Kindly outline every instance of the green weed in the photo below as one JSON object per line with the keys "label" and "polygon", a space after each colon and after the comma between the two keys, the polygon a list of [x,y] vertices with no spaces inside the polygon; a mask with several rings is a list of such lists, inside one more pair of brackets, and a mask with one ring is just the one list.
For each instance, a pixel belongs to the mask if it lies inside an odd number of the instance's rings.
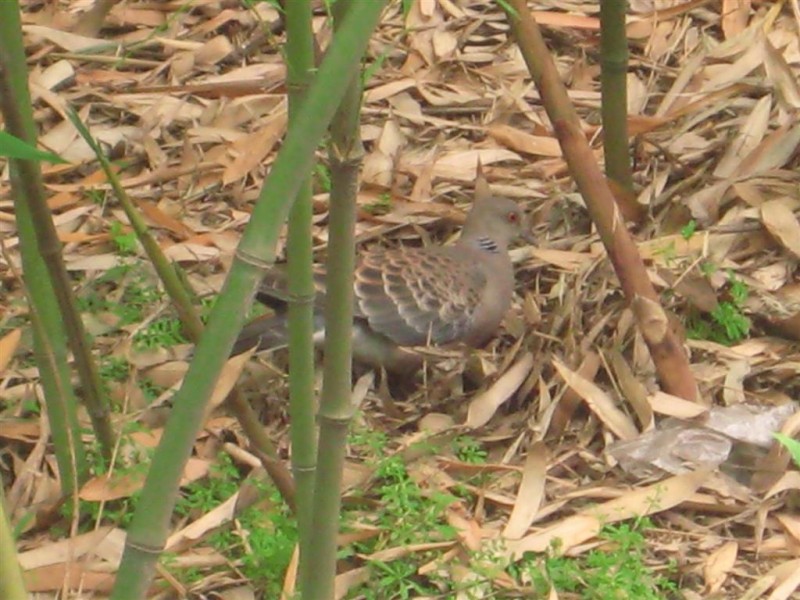
{"label": "green weed", "polygon": [[[237,528],[225,527],[209,536],[208,544],[235,562],[239,570],[253,585],[261,590],[264,598],[276,598],[280,596],[283,578],[297,540],[296,526],[290,511],[283,503],[277,491],[271,489],[267,503],[271,507],[267,510],[257,504],[244,510],[236,518]],[[207,513],[236,493],[242,484],[241,475],[228,455],[222,454],[211,470],[209,477],[205,480],[191,483],[184,489],[176,506],[176,514],[197,516]],[[183,572],[182,578],[187,584],[197,580],[202,573]]]}
{"label": "green weed", "polygon": [[111,225],[109,233],[113,244],[117,252],[121,255],[126,256],[135,255],[138,247],[138,241],[135,233],[131,230],[123,225],[119,222],[115,221]]}
{"label": "green weed", "polygon": [[106,356],[101,359],[99,369],[99,374],[102,380],[106,382],[112,381],[117,382],[125,381],[128,377],[130,369],[130,363],[122,356]]}
{"label": "green weed", "polygon": [[683,238],[688,241],[693,237],[696,232],[697,228],[697,222],[692,219],[685,225],[681,228],[680,233]]}
{"label": "green weed", "polygon": [[314,178],[317,188],[321,189],[323,192],[330,193],[332,185],[330,169],[327,165],[320,163],[316,163],[314,167]]}
{"label": "green weed", "polygon": [[[377,512],[370,513],[367,518],[384,531],[385,535],[355,545],[352,551],[346,554],[361,553],[370,554],[383,549],[434,541],[453,539],[456,533],[454,528],[444,520],[446,508],[458,499],[454,496],[436,491],[425,491],[411,478],[402,459],[397,455],[381,461],[376,470],[377,483],[374,490],[379,508]],[[414,598],[420,595],[441,592],[439,588],[432,584],[434,577],[422,578],[415,574],[421,563],[434,557],[429,553],[421,553],[405,560],[373,561],[369,563],[374,575],[369,585],[355,591],[356,596],[375,600],[389,598]],[[359,514],[361,521],[366,517]],[[352,513],[354,519],[359,513]]]}
{"label": "green weed", "polygon": [[156,384],[151,380],[147,378],[140,378],[138,381],[138,386],[142,393],[145,401],[148,405],[158,399],[165,390],[165,388]]}
{"label": "green weed", "polygon": [[[599,537],[607,543],[582,557],[575,559],[559,556],[552,556],[542,559],[528,559],[514,566],[520,576],[530,580],[537,595],[545,598],[553,589],[560,594],[571,593],[584,600],[606,600],[635,598],[639,600],[661,600],[678,591],[675,583],[664,576],[654,574],[652,569],[645,564],[644,557],[646,549],[645,531],[652,526],[648,519],[644,519],[634,526],[626,523],[605,527]],[[667,565],[667,572],[676,570],[674,565]]]}
{"label": "green weed", "polygon": [[164,316],[153,321],[146,327],[135,334],[133,339],[135,347],[140,350],[149,349],[162,348],[184,343],[187,341],[182,332],[182,324],[177,318]]}
{"label": "green weed", "polygon": [[473,438],[465,435],[455,438],[452,443],[453,449],[458,459],[466,463],[475,464],[485,464],[487,460],[488,454],[481,444]]}
{"label": "green weed", "polygon": [[743,306],[749,294],[749,289],[746,284],[737,278],[730,272],[728,276],[730,285],[728,291],[729,299],[720,301],[715,309],[708,315],[691,315],[687,323],[687,335],[693,339],[705,339],[726,345],[731,345],[739,342],[748,335],[751,324],[749,318],[744,315]]}
{"label": "green weed", "polygon": [[796,465],[800,468],[800,441],[789,437],[781,433],[775,433],[774,436],[789,452],[793,459]]}
{"label": "green weed", "polygon": [[392,205],[391,194],[385,193],[380,195],[377,201],[372,203],[367,204],[363,207],[366,212],[376,215],[383,215],[390,212]]}

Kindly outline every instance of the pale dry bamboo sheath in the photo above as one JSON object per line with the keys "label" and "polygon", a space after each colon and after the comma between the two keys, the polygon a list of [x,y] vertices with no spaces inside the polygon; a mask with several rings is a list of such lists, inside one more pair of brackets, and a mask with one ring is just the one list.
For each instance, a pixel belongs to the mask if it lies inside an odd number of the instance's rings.
{"label": "pale dry bamboo sheath", "polygon": [[[24,160],[10,160],[10,173],[25,281],[32,313],[38,316],[41,327],[34,327],[34,349],[44,393],[44,399],[50,421],[63,494],[69,497],[89,473],[80,436],[80,427],[77,415],[77,399],[71,383],[67,355],[66,335],[47,267],[39,249],[31,205],[32,199],[37,197],[44,205],[44,192],[38,163]],[[6,121],[6,131],[35,146],[36,130],[27,83],[27,72],[21,30],[18,2],[0,2],[0,102]],[[52,224],[48,211],[47,220]]]}
{"label": "pale dry bamboo sheath", "polygon": [[603,0],[600,4],[601,34],[600,42],[601,54],[601,107],[605,164],[606,175],[631,193],[633,188],[631,162],[628,140],[627,113],[627,84],[628,50],[625,19],[627,4],[627,0]]}
{"label": "pale dry bamboo sheath", "polygon": [[[337,540],[341,499],[340,493],[348,429],[354,413],[351,397],[353,298],[353,275],[355,264],[354,237],[358,186],[358,175],[363,153],[359,132],[362,85],[359,64],[353,64],[350,71],[344,72],[344,80],[349,82],[348,89],[332,122],[329,148],[332,187],[330,197],[329,236],[327,270],[327,294],[325,310],[325,332],[324,375],[319,414],[320,431],[313,508],[313,532],[315,540],[309,559],[315,570],[301,584],[304,600],[327,600],[333,597],[336,568]],[[333,7],[334,27],[338,33],[345,18],[361,9],[360,4],[351,0],[338,0]]]}
{"label": "pale dry bamboo sheath", "polygon": [[297,117],[297,127],[290,130],[268,176],[236,254],[233,264],[181,388],[174,397],[174,407],[157,448],[128,533],[122,560],[112,595],[112,600],[138,600],[145,597],[153,577],[156,562],[166,539],[183,469],[191,453],[195,437],[202,424],[206,408],[227,355],[230,351],[252,301],[252,292],[265,272],[274,262],[279,234],[302,183],[296,172],[310,172],[314,152],[345,91],[346,81],[342,81],[340,74],[351,70],[358,64],[383,6],[380,1],[360,5],[360,10],[350,13],[332,42]]}
{"label": "pale dry bamboo sheath", "polygon": [[[311,528],[311,513],[316,463],[316,432],[314,418],[314,386],[315,380],[314,357],[314,303],[312,218],[313,212],[311,178],[308,170],[289,216],[287,248],[288,262],[288,293],[289,374],[291,457],[296,493],[295,499],[300,548],[299,581],[303,582],[310,576],[308,556],[313,539]],[[289,128],[296,126],[296,119],[313,77],[315,48],[312,24],[312,8],[310,0],[295,0],[286,4],[286,43],[287,85],[289,97]]]}

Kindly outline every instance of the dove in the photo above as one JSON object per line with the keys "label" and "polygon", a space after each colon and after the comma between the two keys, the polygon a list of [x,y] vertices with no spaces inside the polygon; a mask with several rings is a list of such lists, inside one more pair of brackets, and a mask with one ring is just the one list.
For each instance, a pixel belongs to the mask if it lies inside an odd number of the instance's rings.
{"label": "dove", "polygon": [[[353,354],[356,361],[397,373],[413,371],[423,365],[421,356],[407,348],[416,346],[449,344],[459,342],[475,347],[481,347],[495,334],[511,304],[514,286],[514,270],[508,251],[510,243],[518,237],[529,238],[523,213],[515,201],[491,194],[484,179],[479,176],[473,204],[467,216],[460,238],[453,245],[369,249],[361,255],[354,272],[354,295]],[[231,353],[236,354],[257,345],[259,350],[277,349],[288,344],[286,308],[288,300],[285,271],[276,270],[267,273],[256,293],[256,299],[275,310],[275,314],[258,318],[244,326]],[[320,344],[324,338],[324,275],[315,281],[318,291],[314,312],[315,341]]]}

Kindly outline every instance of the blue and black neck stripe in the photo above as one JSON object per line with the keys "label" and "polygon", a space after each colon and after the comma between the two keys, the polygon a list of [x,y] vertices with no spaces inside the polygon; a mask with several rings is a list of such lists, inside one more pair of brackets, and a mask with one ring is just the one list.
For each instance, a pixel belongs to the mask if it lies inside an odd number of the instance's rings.
{"label": "blue and black neck stripe", "polygon": [[494,254],[499,253],[499,248],[495,241],[488,237],[479,237],[476,241],[479,249],[489,252]]}

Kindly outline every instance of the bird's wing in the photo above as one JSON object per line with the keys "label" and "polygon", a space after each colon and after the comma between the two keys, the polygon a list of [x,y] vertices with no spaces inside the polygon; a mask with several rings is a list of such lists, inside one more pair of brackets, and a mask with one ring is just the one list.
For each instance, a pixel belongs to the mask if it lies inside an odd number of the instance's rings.
{"label": "bird's wing", "polygon": [[373,251],[364,255],[355,273],[355,295],[359,311],[367,320],[372,329],[400,345],[422,345],[430,342],[445,343],[463,338],[471,331],[474,315],[482,300],[487,277],[467,249],[438,248],[405,248]]}

